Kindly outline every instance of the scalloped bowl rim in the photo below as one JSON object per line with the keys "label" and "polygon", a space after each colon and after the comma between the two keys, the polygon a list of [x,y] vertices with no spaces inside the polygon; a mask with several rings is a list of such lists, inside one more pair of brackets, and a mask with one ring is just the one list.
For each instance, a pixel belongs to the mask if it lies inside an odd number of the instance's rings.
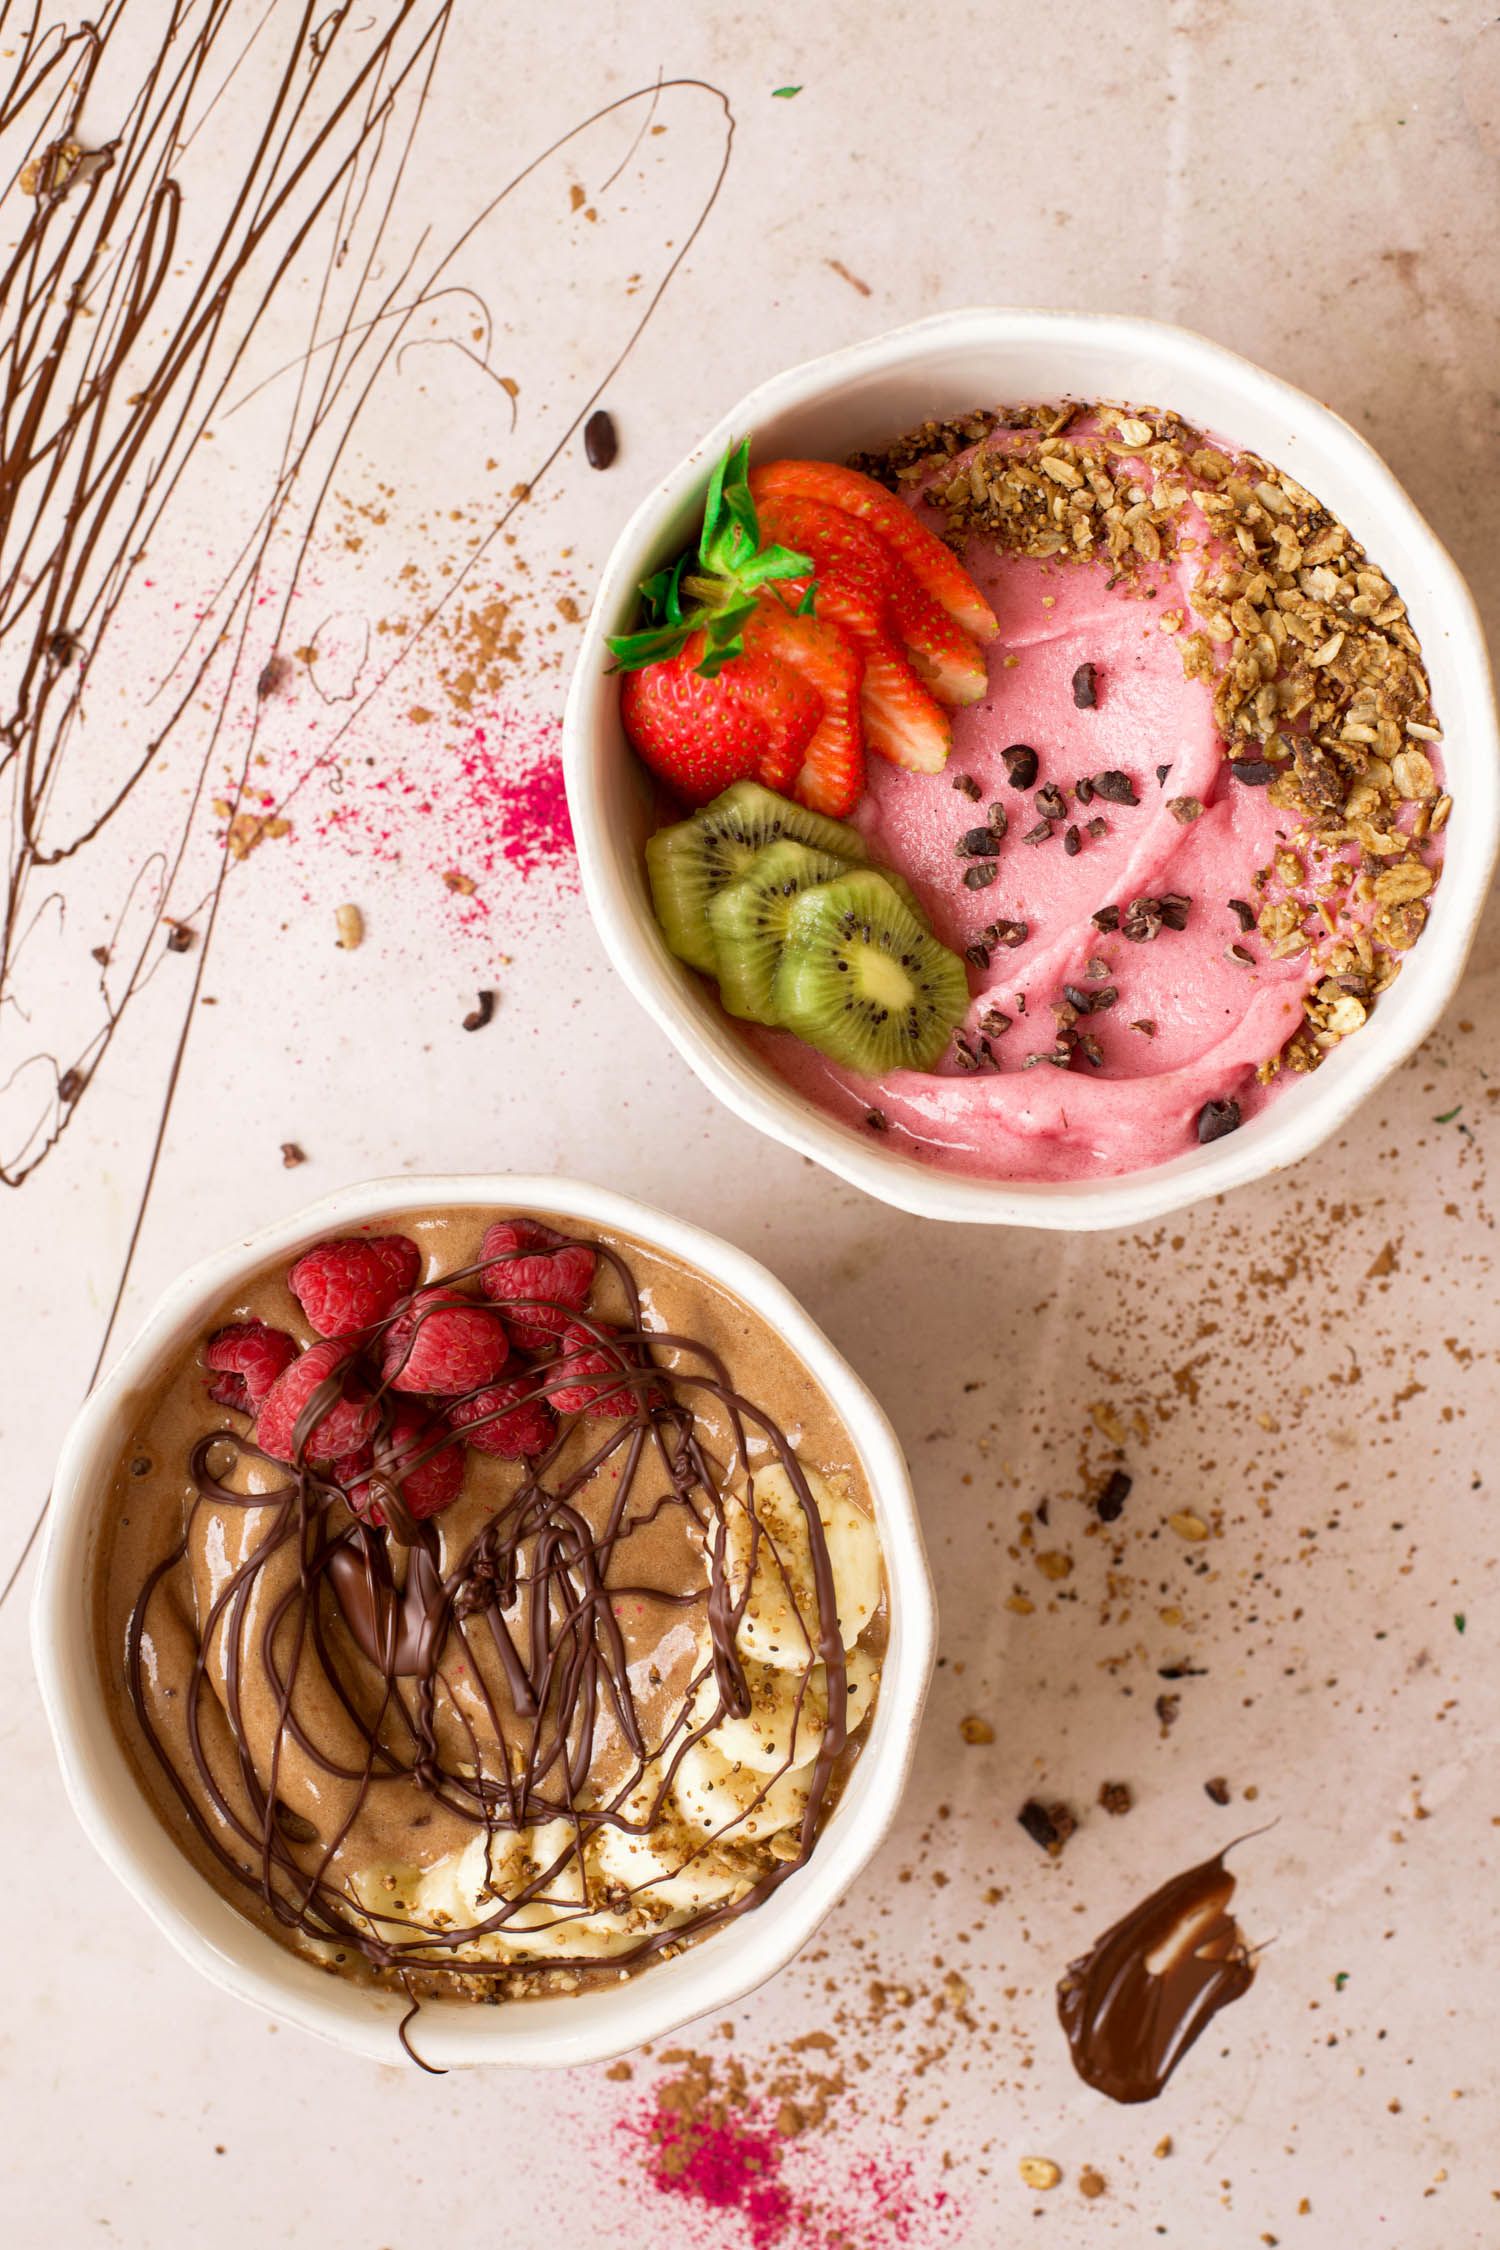
{"label": "scalloped bowl rim", "polygon": [[129,1429],[133,1401],[201,1331],[203,1321],[250,1272],[331,1232],[437,1205],[552,1210],[628,1234],[681,1259],[756,1309],[821,1385],[848,1431],[875,1499],[890,1596],[890,1639],[870,1735],[812,1856],[764,1904],[673,1958],[609,1989],[490,2007],[481,2003],[425,2002],[413,2036],[424,2059],[437,2065],[567,2066],[603,2060],[734,2004],[790,1962],[872,1857],[896,1819],[934,1661],[935,1603],[908,1467],[891,1423],[871,1392],[787,1288],[753,1257],[695,1225],[610,1189],[560,1176],[495,1173],[369,1181],[345,1188],[197,1261],[161,1295],[132,1341],[80,1410],[65,1440],[55,1478],[32,1613],[32,1654],[65,1785],[77,1816],[101,1856],[183,1956],[224,1990],[333,2043],[380,2062],[401,2060],[396,2031],[407,2002],[346,1980],[292,1953],[230,1906],[188,1860],[140,1790],[111,1720],[95,1656],[91,1592],[100,1500]]}
{"label": "scalloped bowl rim", "polygon": [[[1458,986],[1485,902],[1500,840],[1500,737],[1483,631],[1465,581],[1388,466],[1334,411],[1232,351],[1190,331],[1134,316],[983,307],[939,314],[791,368],[761,383],[715,425],[636,507],[608,558],[574,667],[564,722],[565,779],[586,898],[606,952],[632,992],[702,1082],[743,1120],[876,1197],[913,1214],[951,1221],[1071,1229],[1121,1228],[1150,1221],[1299,1161],[1341,1127],[1355,1109],[1429,1034]],[[840,1123],[784,1082],[742,1042],[702,981],[668,952],[652,913],[638,847],[622,834],[620,764],[635,761],[623,737],[604,638],[628,623],[638,582],[688,538],[709,469],[732,440],[826,410],[848,397],[889,436],[869,402],[882,384],[909,394],[913,368],[976,352],[1098,366],[1092,386],[1061,380],[1013,395],[1083,395],[1164,400],[1282,464],[1340,512],[1414,609],[1443,622],[1417,625],[1445,732],[1444,757],[1458,810],[1430,923],[1369,1025],[1239,1132],[1154,1168],[1076,1183],[992,1180],[928,1166]],[[1362,515],[1386,527],[1373,543],[1356,519]],[[1280,445],[1262,443],[1259,424],[1282,431]],[[1216,398],[1224,416],[1203,414],[1197,399]],[[1111,367],[1129,382],[1103,380]]]}

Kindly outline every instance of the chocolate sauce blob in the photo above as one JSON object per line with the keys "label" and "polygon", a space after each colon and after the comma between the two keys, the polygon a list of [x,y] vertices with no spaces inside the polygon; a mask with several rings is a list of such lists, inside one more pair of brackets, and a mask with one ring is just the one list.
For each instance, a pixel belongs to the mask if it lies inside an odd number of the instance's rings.
{"label": "chocolate sauce blob", "polygon": [[1228,1906],[1236,1884],[1219,1855],[1169,1880],[1104,1932],[1087,1954],[1071,1963],[1058,1988],[1058,2008],[1075,2068],[1088,2084],[1120,2103],[1140,2103],[1158,2096],[1180,2061],[1220,2009],[1243,1996],[1254,1979],[1254,1966]]}

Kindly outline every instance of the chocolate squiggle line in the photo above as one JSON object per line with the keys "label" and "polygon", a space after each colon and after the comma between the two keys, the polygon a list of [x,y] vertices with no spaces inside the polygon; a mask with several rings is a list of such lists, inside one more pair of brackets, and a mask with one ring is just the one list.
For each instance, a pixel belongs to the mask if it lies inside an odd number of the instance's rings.
{"label": "chocolate squiggle line", "polygon": [[[541,1905],[551,1927],[622,1908],[651,1882],[599,1891],[587,1868],[586,1845],[604,1826],[644,1837],[657,1827],[683,1755],[728,1716],[749,1711],[749,1691],[735,1643],[764,1543],[797,1609],[787,1565],[755,1507],[752,1432],[787,1473],[806,1524],[818,1610],[799,1684],[791,1749],[756,1801],[792,1766],[813,1669],[825,1667],[827,1709],[793,1857],[758,1865],[739,1838],[705,1838],[681,1863],[717,1847],[745,1851],[747,1892],[644,1935],[608,1963],[624,1970],[759,1905],[811,1851],[847,1737],[847,1674],[832,1568],[819,1512],[790,1441],[765,1409],[735,1389],[720,1358],[698,1339],[645,1327],[631,1269],[608,1245],[588,1244],[613,1267],[630,1303],[630,1324],[607,1336],[599,1321],[545,1298],[516,1300],[516,1310],[568,1311],[616,1361],[627,1411],[572,1472],[554,1474],[575,1417],[565,1417],[556,1441],[445,1574],[433,1525],[392,1519],[390,1481],[382,1489],[383,1528],[353,1513],[345,1486],[299,1461],[273,1490],[251,1495],[229,1489],[223,1455],[269,1460],[249,1438],[211,1431],[193,1446],[188,1465],[195,1495],[181,1539],[147,1576],[128,1622],[124,1663],[134,1715],[196,1833],[234,1884],[255,1894],[283,1928],[310,1941],[345,1945],[410,1988],[409,1975],[500,1980],[518,1970],[598,1967],[596,1956],[549,1952],[542,1963],[445,1959]],[[488,1856],[499,1838],[562,1820],[572,1831],[569,1844],[472,1925],[443,1927],[354,1899],[329,1870],[375,1787],[403,1780],[486,1836]],[[265,1530],[200,1617],[185,1718],[194,1789],[155,1729],[146,1690],[146,1644],[152,1599],[189,1554],[195,1518],[205,1504],[266,1516]],[[632,1595],[691,1604],[706,1591],[712,1662],[696,1671],[658,1742],[646,1739],[613,1604]],[[705,1549],[706,1587],[675,1594],[609,1580],[610,1566],[631,1531],[680,1508]],[[353,1788],[349,1808],[312,1863],[276,1790],[281,1760],[290,1745],[318,1771]],[[728,1418],[751,1531],[742,1587],[729,1582],[724,1484],[699,1437],[694,1396],[715,1402]],[[388,1430],[395,1396],[377,1372],[385,1323],[369,1333],[305,1404],[293,1436],[299,1455],[331,1406],[367,1387]],[[473,1769],[443,1761],[435,1707],[450,1665],[462,1665],[498,1751],[498,1772],[488,1771],[474,1727],[451,1692],[447,1704],[466,1730]],[[295,1706],[309,1664],[364,1750],[352,1767],[308,1732]],[[623,1782],[595,1800],[588,1794],[595,1716],[607,1702],[633,1761]],[[242,1703],[250,1664],[274,1686],[277,1713],[266,1779],[258,1770]],[[617,1489],[597,1534],[573,1501],[603,1469],[618,1466]],[[473,1634],[485,1630],[524,1728],[511,1727],[491,1691]],[[292,1549],[297,1573],[246,1638],[271,1563]],[[223,1711],[233,1746],[232,1772],[218,1768],[201,1724],[209,1707]],[[647,1462],[664,1472],[668,1487],[641,1513],[632,1506]],[[519,1647],[506,1618],[529,1592],[529,1646]],[[662,1775],[646,1810],[626,1809],[655,1764]],[[540,1396],[569,1382],[539,1368]],[[406,1547],[405,1584],[399,1588],[391,1550]],[[219,1644],[223,1679],[216,1693],[210,1652]],[[699,1698],[713,1676],[713,1709],[705,1720]],[[329,1639],[336,1618],[354,1647]],[[667,1370],[663,1349],[693,1363]],[[579,1898],[551,1895],[572,1878]]]}
{"label": "chocolate squiggle line", "polygon": [[[183,774],[182,819],[165,840],[155,905],[163,910],[182,879],[211,773],[225,760],[231,820],[240,809],[257,749],[258,701],[242,742],[227,739],[233,700],[284,634],[333,476],[374,384],[418,314],[461,286],[443,277],[476,228],[540,165],[602,120],[641,103],[645,129],[666,95],[705,95],[723,113],[722,155],[700,201],[683,211],[660,276],[610,365],[524,481],[535,492],[637,342],[706,224],[727,174],[736,123],[724,92],[703,79],[661,80],[599,106],[505,183],[421,278],[387,243],[453,0],[397,0],[382,23],[306,6],[269,72],[242,83],[247,57],[273,37],[262,20],[245,40],[228,0],[176,0],[140,72],[129,48],[131,0],[104,0],[80,29],[42,28],[40,10],[0,0],[0,28],[16,41],[10,83],[0,86],[0,127],[31,122],[36,194],[0,283],[0,653],[9,668],[0,716],[0,771],[16,766],[18,816],[0,908],[0,1025],[26,1019],[15,992],[17,955],[36,919],[32,877],[106,835],[148,772],[172,753],[184,715],[208,709],[203,753]],[[214,594],[214,621],[195,658],[186,645],[158,697],[167,707],[105,803],[61,844],[44,834],[45,815],[77,767],[75,722],[91,662],[125,628],[121,615],[153,535],[168,527],[189,459],[209,428],[261,385],[227,396],[274,304],[304,279],[313,317],[288,413],[277,479],[259,523]],[[0,1094],[36,1077],[38,1102],[0,1151],[0,1186],[21,1186],[71,1126],[123,1019],[163,962],[157,928],[127,944],[120,906],[99,977],[100,1024],[65,1057],[42,1044],[0,1075]],[[89,1381],[109,1351],[157,1176],[229,867],[226,856],[193,908],[201,932],[135,1210]],[[231,92],[254,121],[238,145],[254,151],[227,220],[189,237],[193,187],[184,163],[203,124]],[[509,506],[307,771],[324,766],[366,705],[468,581],[510,519]],[[124,121],[78,165],[67,149],[88,134],[99,100]],[[0,1590],[1,1606],[17,1584],[46,1513],[44,1500]],[[316,451],[324,466],[302,525],[291,523]],[[295,264],[327,221],[322,270]],[[400,268],[373,308],[368,295],[382,259]],[[269,600],[262,571],[274,554],[285,592]],[[44,427],[36,416],[48,396],[56,413]],[[127,905],[141,875],[125,867]],[[223,643],[226,674],[211,672]]]}

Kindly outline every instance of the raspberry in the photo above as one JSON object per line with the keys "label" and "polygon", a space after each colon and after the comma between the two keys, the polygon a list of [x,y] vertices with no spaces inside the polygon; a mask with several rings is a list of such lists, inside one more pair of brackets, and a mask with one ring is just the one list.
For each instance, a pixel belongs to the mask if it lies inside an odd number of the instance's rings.
{"label": "raspberry", "polygon": [[505,1322],[513,1341],[523,1349],[540,1350],[552,1344],[568,1323],[568,1313],[582,1310],[587,1302],[595,1271],[596,1253],[584,1244],[572,1242],[551,1228],[526,1218],[492,1224],[482,1240],[481,1255],[486,1261],[478,1278],[486,1295],[504,1308]]}
{"label": "raspberry", "polygon": [[493,1380],[509,1355],[509,1340],[499,1316],[441,1284],[412,1294],[385,1331],[382,1346],[384,1377],[396,1391],[446,1395],[469,1392]]}
{"label": "raspberry", "polygon": [[335,1238],[317,1244],[298,1259],[288,1273],[288,1284],[317,1335],[327,1337],[356,1334],[384,1320],[416,1282],[421,1270],[421,1255],[415,1243],[400,1235]]}
{"label": "raspberry", "polygon": [[[421,1407],[404,1401],[395,1402],[389,1431],[377,1443],[363,1467],[397,1486],[408,1513],[418,1521],[437,1515],[457,1497],[465,1475],[464,1446],[452,1439],[444,1422]],[[349,1506],[377,1526],[387,1520],[379,1502],[379,1483],[360,1482],[348,1490]]]}
{"label": "raspberry", "polygon": [[527,1376],[492,1385],[450,1403],[446,1410],[448,1422],[462,1433],[470,1447],[511,1460],[542,1454],[552,1443],[556,1429],[555,1415],[546,1400],[536,1394],[537,1377]]}
{"label": "raspberry", "polygon": [[220,1380],[207,1386],[210,1397],[220,1404],[252,1416],[276,1380],[297,1356],[297,1345],[292,1337],[256,1319],[222,1328],[208,1338],[203,1351],[203,1364],[220,1375]]}
{"label": "raspberry", "polygon": [[343,1379],[342,1395],[332,1398],[303,1445],[303,1458],[322,1464],[357,1451],[374,1436],[380,1417],[365,1385],[349,1374],[355,1351],[347,1337],[319,1340],[302,1353],[273,1384],[262,1402],[253,1435],[261,1450],[277,1460],[295,1461],[295,1429],[299,1416],[319,1387]]}
{"label": "raspberry", "polygon": [[[549,1401],[559,1414],[583,1413],[596,1418],[628,1419],[642,1402],[650,1407],[665,1403],[660,1386],[630,1384],[622,1374],[621,1361],[630,1366],[639,1364],[635,1347],[615,1341],[619,1332],[605,1322],[594,1323],[591,1329],[573,1321],[563,1330],[559,1358],[544,1371],[549,1385]],[[551,1390],[550,1383],[560,1377],[566,1378],[561,1388]]]}

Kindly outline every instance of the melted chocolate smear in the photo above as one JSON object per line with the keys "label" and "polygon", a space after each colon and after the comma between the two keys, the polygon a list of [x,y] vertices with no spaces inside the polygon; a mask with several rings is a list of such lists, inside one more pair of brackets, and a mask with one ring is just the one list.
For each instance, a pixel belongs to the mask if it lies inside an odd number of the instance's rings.
{"label": "melted chocolate smear", "polygon": [[[551,1927],[592,1910],[563,1904],[573,1863],[590,1898],[585,1845],[606,1824],[635,1835],[655,1828],[684,1753],[722,1718],[751,1708],[736,1639],[767,1527],[756,1512],[750,1441],[786,1471],[806,1524],[816,1593],[802,1693],[819,1664],[826,1670],[828,1719],[808,1780],[808,1800],[791,1858],[747,1863],[744,1895],[648,1930],[611,1965],[625,1970],[753,1908],[799,1868],[814,1846],[846,1742],[846,1662],[823,1523],[791,1442],[762,1406],[733,1389],[725,1365],[699,1339],[646,1328],[631,1267],[606,1244],[588,1243],[622,1282],[630,1314],[616,1333],[546,1297],[509,1300],[509,1309],[566,1309],[615,1363],[619,1401],[580,1467],[557,1470],[575,1415],[559,1413],[559,1436],[445,1576],[434,1527],[411,1518],[394,1476],[354,1467],[347,1481],[374,1487],[384,1523],[361,1519],[340,1479],[298,1459],[274,1490],[246,1495],[225,1482],[237,1454],[268,1460],[250,1438],[212,1430],[192,1447],[186,1467],[195,1493],[180,1542],[147,1575],[126,1630],[126,1678],[137,1721],[198,1837],[233,1884],[254,1893],[284,1929],[305,1940],[348,1947],[402,1987],[413,2004],[398,2031],[405,2052],[426,2070],[407,2033],[419,2004],[408,1978],[502,1985],[527,1963],[452,1957],[455,1950],[502,1930],[524,1906],[557,1904]],[[258,1775],[241,1700],[250,1666],[282,1682],[281,1735],[333,1780],[355,1783],[352,1821],[373,1790],[407,1782],[492,1839],[561,1819],[572,1836],[551,1864],[494,1897],[494,1912],[467,1928],[359,1906],[331,1864],[336,1842],[305,1843]],[[178,1769],[153,1724],[146,1689],[152,1606],[187,1553],[194,1515],[206,1505],[255,1514],[261,1535],[198,1622],[199,1647],[187,1693],[190,1775]],[[615,1611],[620,1598],[633,1593],[685,1605],[705,1596],[711,1651],[656,1741],[648,1739]],[[483,1629],[505,1670],[514,1720],[484,1691],[497,1751],[446,1764],[437,1729],[437,1693],[450,1664],[482,1682],[467,1635]],[[679,1595],[617,1581],[610,1569],[634,1530],[670,1507],[682,1511],[704,1552],[704,1585]],[[308,1398],[292,1432],[300,1457],[325,1414],[342,1398],[370,1399],[381,1415],[373,1446],[378,1464],[394,1407],[381,1368],[383,1323],[368,1332]],[[303,1669],[315,1671],[362,1742],[355,1771],[305,1727],[297,1684]],[[604,1801],[589,1788],[595,1716],[609,1708],[635,1763]],[[733,1504],[750,1518],[749,1569],[736,1591],[727,1573],[727,1484],[748,1478]],[[301,1560],[295,1589],[260,1616],[255,1582],[289,1545]],[[698,1398],[718,1404],[733,1432],[732,1460],[721,1470],[705,1450],[694,1406]],[[604,1470],[618,1479],[606,1523],[596,1532],[574,1500]],[[524,1646],[503,1616],[522,1581],[532,1589],[530,1636]],[[644,1812],[621,1810],[650,1768],[662,1778]],[[227,1753],[200,1720],[215,1703],[229,1728]],[[546,1968],[595,1968],[591,1955],[548,1954]],[[538,1395],[568,1386],[550,1364],[539,1370]],[[286,1620],[293,1657],[286,1668],[271,1644]],[[211,1680],[209,1651],[222,1642],[222,1697]],[[391,1549],[405,1549],[405,1581],[398,1587]],[[472,1279],[478,1266],[443,1277],[451,1284]]]}
{"label": "melted chocolate smear", "polygon": [[1237,1924],[1227,1910],[1236,1884],[1219,1854],[1172,1879],[1131,1910],[1098,1939],[1088,1954],[1071,1963],[1058,1988],[1058,2010],[1076,2071],[1091,2086],[1122,2104],[1144,2102],[1160,2094],[1179,2062],[1219,2010],[1244,1995],[1254,1978],[1254,1967]]}

